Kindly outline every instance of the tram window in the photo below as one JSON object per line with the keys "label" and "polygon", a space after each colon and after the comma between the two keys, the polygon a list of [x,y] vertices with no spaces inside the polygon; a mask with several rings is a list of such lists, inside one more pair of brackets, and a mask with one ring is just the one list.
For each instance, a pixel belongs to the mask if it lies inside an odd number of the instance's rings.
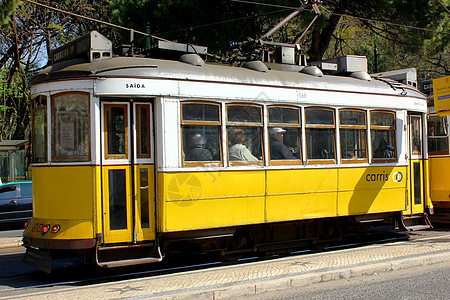
{"label": "tram window", "polygon": [[263,163],[262,136],[262,107],[258,105],[247,105],[227,104],[227,131],[228,151],[229,165],[236,165],[251,164],[262,165]]}
{"label": "tram window", "polygon": [[371,134],[372,158],[376,161],[396,161],[395,124],[395,113],[391,112],[373,111],[371,113]]}
{"label": "tram window", "polygon": [[90,122],[89,97],[88,93],[64,93],[53,96],[52,101],[52,114],[53,140],[52,159],[56,161],[90,161],[90,145],[89,126]]}
{"label": "tram window", "polygon": [[106,147],[106,159],[126,159],[128,156],[128,124],[127,105],[123,104],[109,104],[105,105],[105,109]]}
{"label": "tram window", "polygon": [[448,129],[446,119],[448,117],[440,117],[436,115],[432,115],[428,117],[428,150],[430,154],[446,154],[449,152],[448,139]]}
{"label": "tram window", "polygon": [[32,136],[33,162],[38,163],[42,163],[47,162],[47,97],[41,95],[33,99],[32,129]]}
{"label": "tram window", "polygon": [[279,164],[300,164],[301,153],[300,132],[301,134],[300,109],[298,108],[274,106],[268,108],[269,116],[269,156],[272,164],[276,165]]}
{"label": "tram window", "polygon": [[412,116],[411,119],[412,140],[412,153],[415,155],[420,155],[421,153],[421,123],[420,125],[421,118],[417,116]]}
{"label": "tram window", "polygon": [[317,108],[314,107],[310,108],[305,108],[306,130],[307,159],[313,163],[336,163],[335,148],[335,119],[334,110],[326,108]]}
{"label": "tram window", "polygon": [[150,105],[136,105],[137,113],[136,111],[137,127],[137,158],[151,158],[150,147],[150,128],[149,124],[150,116]]}
{"label": "tram window", "polygon": [[366,112],[357,110],[344,109],[339,111],[340,123],[340,139],[341,157],[343,163],[362,162],[367,162],[367,135],[366,116]]}
{"label": "tram window", "polygon": [[213,166],[219,166],[221,161],[221,150],[220,127],[221,123],[220,112],[220,105],[215,103],[195,102],[185,102],[181,104],[182,116],[182,134],[183,156],[183,166],[200,166],[204,165]]}

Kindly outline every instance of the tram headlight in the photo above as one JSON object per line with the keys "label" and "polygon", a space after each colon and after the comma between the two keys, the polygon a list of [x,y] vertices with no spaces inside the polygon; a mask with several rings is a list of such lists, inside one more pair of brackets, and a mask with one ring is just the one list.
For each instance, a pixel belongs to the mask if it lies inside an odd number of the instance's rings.
{"label": "tram headlight", "polygon": [[48,224],[46,224],[42,226],[42,233],[44,234],[48,232],[50,228],[50,225]]}
{"label": "tram headlight", "polygon": [[57,233],[60,229],[60,225],[58,224],[54,225],[53,225],[51,230],[53,234],[54,233]]}

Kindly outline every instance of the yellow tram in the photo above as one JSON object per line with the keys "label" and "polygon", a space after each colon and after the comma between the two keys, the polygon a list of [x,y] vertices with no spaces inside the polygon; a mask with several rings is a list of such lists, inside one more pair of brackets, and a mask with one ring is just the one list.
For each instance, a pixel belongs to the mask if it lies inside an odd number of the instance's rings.
{"label": "yellow tram", "polygon": [[205,63],[201,56],[207,52],[205,47],[170,45],[192,52],[181,55],[179,60],[113,56],[111,42],[95,31],[53,52],[53,63],[34,78],[32,84],[33,118],[33,216],[24,233],[25,261],[41,270],[50,271],[52,259],[69,255],[82,255],[86,262],[108,267],[159,261],[170,251],[214,252],[227,255],[249,251],[266,251],[339,238],[345,235],[366,230],[373,223],[384,222],[401,229],[428,228],[427,217],[433,207],[428,194],[426,128],[427,98],[414,88],[385,78],[373,78],[367,74],[367,64],[364,57],[350,56],[340,58],[335,64],[342,75],[327,75],[316,66],[284,65],[255,61],[236,67]]}
{"label": "yellow tram", "polygon": [[[448,171],[450,167],[449,130],[449,124],[448,120],[449,110],[450,78],[449,76],[433,80],[432,87],[435,91],[434,95],[429,99],[428,132],[428,140],[430,172],[430,194],[434,208],[434,214],[432,218],[432,222],[441,223],[450,223],[450,174]],[[431,82],[427,82],[427,85],[431,85]]]}

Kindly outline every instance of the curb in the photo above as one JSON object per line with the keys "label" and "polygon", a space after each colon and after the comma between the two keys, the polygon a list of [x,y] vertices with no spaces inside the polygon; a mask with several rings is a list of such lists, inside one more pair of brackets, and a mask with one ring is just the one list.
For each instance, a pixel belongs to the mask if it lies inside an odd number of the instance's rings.
{"label": "curb", "polygon": [[440,254],[403,258],[391,261],[360,266],[357,265],[344,267],[334,270],[322,272],[318,270],[309,274],[305,274],[289,276],[285,278],[261,280],[245,284],[238,284],[230,286],[226,288],[218,288],[209,290],[199,291],[200,288],[193,292],[181,291],[180,292],[174,291],[169,294],[164,295],[161,293],[157,295],[146,295],[146,298],[153,299],[190,299],[195,297],[195,299],[228,299],[249,296],[253,296],[267,292],[272,292],[297,287],[307,286],[318,283],[361,276],[372,276],[382,272],[387,272],[439,263],[447,261],[450,261],[450,253],[440,253]]}
{"label": "curb", "polygon": [[17,241],[12,241],[7,243],[1,244],[0,245],[0,249],[6,249],[15,248],[19,248],[23,247],[23,244],[21,240]]}

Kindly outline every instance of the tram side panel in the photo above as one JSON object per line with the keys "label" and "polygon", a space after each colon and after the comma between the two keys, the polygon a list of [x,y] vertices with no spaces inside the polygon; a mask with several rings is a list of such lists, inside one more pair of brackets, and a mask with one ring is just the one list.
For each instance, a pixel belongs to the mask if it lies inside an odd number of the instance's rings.
{"label": "tram side panel", "polygon": [[[32,222],[27,228],[25,232],[25,236],[37,239],[50,239],[60,241],[60,245],[55,245],[52,247],[67,247],[77,249],[76,245],[68,245],[64,246],[64,240],[90,240],[94,241],[95,233],[99,230],[94,222],[99,208],[95,205],[101,201],[92,201],[99,198],[98,192],[100,183],[95,179],[99,178],[99,168],[94,166],[61,166],[57,167],[39,166],[33,167],[33,185],[40,188],[35,188],[33,192],[34,199],[33,208],[33,217]],[[44,234],[41,227],[48,224],[51,228],[56,225],[60,226],[59,231],[55,233],[50,230]],[[79,248],[86,248],[80,243]]]}

